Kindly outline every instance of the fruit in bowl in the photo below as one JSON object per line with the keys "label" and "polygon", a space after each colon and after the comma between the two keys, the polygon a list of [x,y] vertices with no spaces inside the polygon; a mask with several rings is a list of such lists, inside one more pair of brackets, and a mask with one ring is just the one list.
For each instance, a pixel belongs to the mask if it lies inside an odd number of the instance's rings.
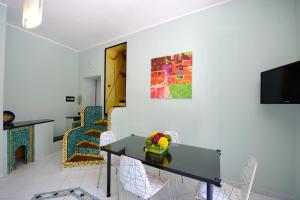
{"label": "fruit in bowl", "polygon": [[152,132],[149,137],[146,138],[145,142],[146,146],[145,150],[146,152],[150,152],[160,154],[164,153],[168,148],[171,143],[172,139],[170,135],[158,132]]}
{"label": "fruit in bowl", "polygon": [[12,124],[12,122],[15,118],[15,116],[13,112],[9,111],[3,111],[3,124],[5,125],[9,125],[11,122]]}

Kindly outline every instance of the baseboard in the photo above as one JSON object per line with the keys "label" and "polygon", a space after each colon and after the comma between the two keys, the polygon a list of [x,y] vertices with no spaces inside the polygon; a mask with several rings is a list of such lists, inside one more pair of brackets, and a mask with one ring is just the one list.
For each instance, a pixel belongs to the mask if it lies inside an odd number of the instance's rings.
{"label": "baseboard", "polygon": [[57,142],[58,141],[63,140],[63,136],[65,135],[59,135],[61,136],[57,136],[53,137],[53,142]]}
{"label": "baseboard", "polygon": [[[257,194],[281,200],[296,200],[296,196],[295,198],[294,196],[280,193],[278,193],[259,188],[253,187],[251,192]],[[236,187],[239,187],[240,185],[240,183],[238,182],[226,179],[222,179],[223,181],[232,185]]]}

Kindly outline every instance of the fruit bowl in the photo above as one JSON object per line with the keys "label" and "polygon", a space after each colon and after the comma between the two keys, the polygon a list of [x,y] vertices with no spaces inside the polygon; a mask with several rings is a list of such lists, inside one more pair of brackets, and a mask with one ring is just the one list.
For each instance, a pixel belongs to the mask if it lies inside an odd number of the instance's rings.
{"label": "fruit bowl", "polygon": [[145,152],[150,152],[156,154],[163,154],[168,148],[171,143],[172,139],[170,135],[161,133],[159,132],[153,132],[150,136],[146,138],[145,142],[146,146],[145,148]]}
{"label": "fruit bowl", "polygon": [[145,152],[149,152],[157,154],[163,154],[166,150],[167,152],[167,147],[166,149],[161,147],[162,146],[156,145],[151,145],[145,148]]}
{"label": "fruit bowl", "polygon": [[3,111],[3,123],[4,125],[8,125],[12,123],[12,122],[15,118],[15,116],[13,112],[9,111]]}

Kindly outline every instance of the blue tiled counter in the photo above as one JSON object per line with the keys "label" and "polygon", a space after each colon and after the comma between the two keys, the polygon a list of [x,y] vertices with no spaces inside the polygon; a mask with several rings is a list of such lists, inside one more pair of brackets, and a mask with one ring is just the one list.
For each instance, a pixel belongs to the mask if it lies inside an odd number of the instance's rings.
{"label": "blue tiled counter", "polygon": [[26,164],[42,157],[52,152],[53,146],[53,124],[54,120],[44,119],[42,120],[38,120],[18,122],[12,123],[11,125],[2,127],[4,128],[3,134],[0,135],[0,144],[2,143],[3,145],[0,150],[0,153],[3,153],[3,161],[0,161],[0,175],[11,174],[16,168],[16,153],[18,148],[22,147],[24,150],[24,163]]}
{"label": "blue tiled counter", "polygon": [[33,161],[33,127],[32,125],[30,126],[26,126],[18,128],[10,129],[7,135],[7,173],[11,173],[12,171],[16,169],[16,152],[18,148],[23,146],[25,150],[25,156],[24,161],[26,164]]}

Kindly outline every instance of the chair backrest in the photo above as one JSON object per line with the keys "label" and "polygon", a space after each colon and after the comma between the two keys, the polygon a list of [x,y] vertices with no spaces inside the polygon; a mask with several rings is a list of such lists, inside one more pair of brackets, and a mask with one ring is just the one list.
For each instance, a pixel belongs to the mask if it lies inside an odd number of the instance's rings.
{"label": "chair backrest", "polygon": [[105,146],[112,143],[116,141],[116,139],[114,133],[111,131],[104,131],[106,132],[102,132],[100,136],[100,147]]}
{"label": "chair backrest", "polygon": [[120,159],[119,177],[122,184],[125,190],[129,191],[137,195],[138,196],[143,197],[150,193],[150,183],[143,165],[141,161],[125,156],[122,155]]}
{"label": "chair backrest", "polygon": [[247,166],[244,167],[242,171],[241,178],[241,184],[242,182],[241,188],[242,196],[242,200],[248,200],[250,195],[250,194],[254,179],[257,167],[257,161],[254,156],[249,156],[247,163]]}
{"label": "chair backrest", "polygon": [[100,106],[89,106],[85,107],[85,108],[83,112],[84,121],[82,122],[84,122],[84,126],[95,126],[95,122],[98,120],[102,119],[102,107]]}
{"label": "chair backrest", "polygon": [[163,133],[166,134],[170,135],[172,139],[172,143],[175,143],[180,144],[180,142],[179,133],[175,131],[167,130]]}

